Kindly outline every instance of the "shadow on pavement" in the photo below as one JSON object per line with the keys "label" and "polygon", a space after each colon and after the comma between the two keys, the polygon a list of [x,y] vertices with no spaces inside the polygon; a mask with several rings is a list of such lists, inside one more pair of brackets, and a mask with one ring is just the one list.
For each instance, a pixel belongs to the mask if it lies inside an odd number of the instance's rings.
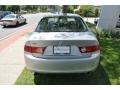
{"label": "shadow on pavement", "polygon": [[34,76],[34,83],[38,85],[110,85],[110,82],[108,76],[105,71],[103,67],[100,65],[99,66],[95,71],[96,72],[94,72],[87,74],[83,73],[85,74],[41,74],[35,73]]}
{"label": "shadow on pavement", "polygon": [[28,23],[23,23],[25,24],[20,24],[17,26],[8,26],[2,28],[16,28],[26,25]]}

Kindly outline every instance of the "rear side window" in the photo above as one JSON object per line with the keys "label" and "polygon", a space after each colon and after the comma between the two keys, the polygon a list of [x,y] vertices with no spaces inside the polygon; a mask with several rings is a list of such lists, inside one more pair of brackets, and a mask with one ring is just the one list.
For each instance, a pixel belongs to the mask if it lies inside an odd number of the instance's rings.
{"label": "rear side window", "polygon": [[80,32],[85,31],[87,27],[86,26],[83,21],[80,17],[70,17],[64,16],[60,16],[58,17],[46,17],[42,19],[41,19],[40,23],[39,23],[37,28],[36,31],[37,32]]}

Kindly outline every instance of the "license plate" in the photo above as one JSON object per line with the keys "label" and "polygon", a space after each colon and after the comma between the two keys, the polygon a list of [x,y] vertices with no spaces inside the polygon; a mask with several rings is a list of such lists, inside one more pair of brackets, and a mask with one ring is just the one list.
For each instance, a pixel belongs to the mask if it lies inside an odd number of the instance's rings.
{"label": "license plate", "polygon": [[53,53],[56,54],[70,54],[70,46],[54,46],[53,49]]}

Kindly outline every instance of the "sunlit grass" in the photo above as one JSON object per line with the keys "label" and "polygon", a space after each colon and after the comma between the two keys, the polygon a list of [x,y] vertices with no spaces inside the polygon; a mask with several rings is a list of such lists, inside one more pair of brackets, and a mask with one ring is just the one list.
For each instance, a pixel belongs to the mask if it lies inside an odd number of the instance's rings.
{"label": "sunlit grass", "polygon": [[106,72],[107,73],[112,84],[120,84],[120,40],[111,39],[107,39],[104,38],[100,39],[101,49],[101,53],[102,57],[101,61],[102,59],[101,63],[103,66]]}

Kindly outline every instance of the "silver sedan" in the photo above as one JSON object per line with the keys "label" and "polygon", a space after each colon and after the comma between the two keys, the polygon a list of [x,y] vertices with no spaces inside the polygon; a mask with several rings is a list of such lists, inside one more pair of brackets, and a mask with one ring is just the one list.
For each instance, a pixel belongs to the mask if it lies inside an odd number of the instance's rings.
{"label": "silver sedan", "polygon": [[99,43],[95,36],[89,29],[86,24],[80,16],[76,14],[64,14],[60,13],[62,14],[52,14],[44,16],[40,21],[36,29],[30,36],[26,42],[25,44],[24,51],[25,60],[27,68],[32,71],[42,73],[79,73],[92,71],[96,69],[99,64],[100,54],[100,48]]}
{"label": "silver sedan", "polygon": [[20,24],[26,23],[26,17],[25,19],[22,15],[14,14],[11,14],[7,15],[2,19],[1,20],[2,23],[0,24],[4,26],[4,27],[9,26],[16,26],[14,25],[18,26]]}

